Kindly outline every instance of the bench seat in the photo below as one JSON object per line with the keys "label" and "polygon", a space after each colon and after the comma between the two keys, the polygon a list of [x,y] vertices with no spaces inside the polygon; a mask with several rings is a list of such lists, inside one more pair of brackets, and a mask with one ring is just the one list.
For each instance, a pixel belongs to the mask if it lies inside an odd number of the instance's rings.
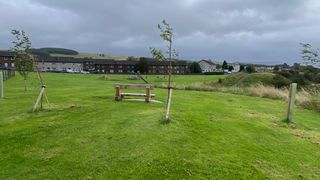
{"label": "bench seat", "polygon": [[[151,94],[151,90],[153,90],[153,86],[149,85],[133,84],[116,84],[115,87],[116,91],[115,100],[120,101],[126,96],[136,96],[143,97],[145,98],[145,102],[151,102],[151,99],[155,97],[156,96],[155,94]],[[121,89],[130,89],[145,90],[145,93],[127,93],[121,92]]]}
{"label": "bench seat", "polygon": [[[120,93],[121,96],[134,96],[147,97],[147,95],[142,93]],[[155,94],[150,94],[151,97],[155,97]]]}

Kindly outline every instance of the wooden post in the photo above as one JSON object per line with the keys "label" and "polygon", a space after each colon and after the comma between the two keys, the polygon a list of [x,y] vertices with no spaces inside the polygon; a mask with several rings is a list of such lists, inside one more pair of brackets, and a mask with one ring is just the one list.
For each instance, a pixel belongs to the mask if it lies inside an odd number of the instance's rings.
{"label": "wooden post", "polygon": [[42,86],[42,88],[37,99],[35,104],[33,108],[33,112],[35,112],[37,110],[38,106],[39,103],[42,98],[45,91],[45,86]]}
{"label": "wooden post", "polygon": [[287,117],[286,121],[289,123],[292,122],[293,116],[293,112],[294,108],[295,100],[297,89],[297,83],[292,83],[290,86],[289,99],[288,106]]}
{"label": "wooden post", "polygon": [[166,118],[166,120],[169,120],[169,116],[171,104],[172,89],[172,87],[169,87],[169,95],[167,107]]}
{"label": "wooden post", "polygon": [[119,101],[122,100],[120,92],[120,85],[118,85],[114,88],[116,88],[116,91],[115,100]]}
{"label": "wooden post", "polygon": [[146,97],[145,101],[149,103],[151,100],[151,96],[150,87],[146,87]]}
{"label": "wooden post", "polygon": [[3,77],[3,73],[4,72],[0,71],[0,99],[3,99],[4,97],[4,88]]}

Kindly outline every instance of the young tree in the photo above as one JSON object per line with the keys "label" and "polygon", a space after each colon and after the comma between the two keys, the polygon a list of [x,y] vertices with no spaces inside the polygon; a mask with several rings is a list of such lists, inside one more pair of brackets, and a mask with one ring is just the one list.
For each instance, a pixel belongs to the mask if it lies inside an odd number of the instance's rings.
{"label": "young tree", "polygon": [[302,49],[301,54],[302,52],[302,58],[308,63],[315,64],[313,65],[319,66],[320,64],[320,49],[315,49],[311,46],[313,45],[301,43]]}
{"label": "young tree", "polygon": [[28,37],[24,31],[22,30],[12,30],[11,33],[15,38],[15,41],[12,42],[14,46],[9,50],[13,52],[14,52],[15,57],[14,57],[16,69],[23,78],[24,80],[24,88],[26,92],[27,90],[27,83],[26,83],[28,76],[29,72],[33,71],[34,63],[34,58],[31,52],[31,43]]}
{"label": "young tree", "polygon": [[168,102],[166,119],[169,120],[169,113],[171,100],[172,86],[171,88],[172,72],[172,59],[178,56],[178,54],[172,46],[174,37],[173,33],[173,29],[164,19],[162,22],[162,25],[158,24],[158,28],[160,31],[160,36],[168,45],[167,49],[165,53],[166,54],[169,56],[167,57],[166,58],[162,50],[159,50],[155,48],[151,47],[150,48],[151,53],[153,56],[153,58],[159,61],[163,61],[168,62],[169,66],[168,67],[168,73],[167,71],[168,77],[168,99],[167,97]]}

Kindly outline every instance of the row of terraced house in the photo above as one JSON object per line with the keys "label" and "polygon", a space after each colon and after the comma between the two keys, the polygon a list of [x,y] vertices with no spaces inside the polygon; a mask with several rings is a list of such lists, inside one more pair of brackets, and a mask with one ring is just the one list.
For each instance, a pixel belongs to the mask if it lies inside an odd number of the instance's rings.
{"label": "row of terraced house", "polygon": [[[135,73],[135,66],[140,62],[138,61],[119,60],[107,59],[78,58],[64,57],[38,56],[36,56],[37,64],[37,70],[45,72],[79,72],[102,73],[106,73],[110,74],[117,73]],[[169,62],[164,62],[156,61],[151,58],[145,58],[147,63],[148,69],[148,74],[164,74],[168,72]],[[10,52],[6,51],[0,51],[0,68],[5,69],[14,69],[14,54]],[[172,72],[175,74],[183,74],[188,73],[188,63],[185,61],[172,61]]]}

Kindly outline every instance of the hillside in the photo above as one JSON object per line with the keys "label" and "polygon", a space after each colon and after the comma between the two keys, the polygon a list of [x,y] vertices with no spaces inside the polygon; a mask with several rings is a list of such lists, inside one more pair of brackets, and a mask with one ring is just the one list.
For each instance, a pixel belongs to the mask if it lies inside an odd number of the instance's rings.
{"label": "hillside", "polygon": [[80,58],[84,58],[103,59],[108,59],[121,60],[125,60],[129,57],[125,56],[119,56],[104,54],[85,53],[80,53],[76,51],[71,49],[59,48],[54,48],[49,47],[45,48],[31,49],[34,54],[40,55],[44,55],[56,57],[65,57]]}
{"label": "hillside", "polygon": [[[144,83],[138,80],[129,80],[127,75],[109,75],[109,81],[102,80],[101,75],[89,74],[58,74],[44,73],[43,78],[47,86],[47,94],[51,105],[45,105],[46,110],[33,114],[29,112],[39,92],[39,85],[37,75],[32,73],[28,82],[29,91],[23,92],[23,79],[19,75],[5,82],[5,99],[0,100],[0,179],[320,179],[320,161],[320,115],[312,111],[296,108],[294,118],[294,124],[288,125],[282,121],[285,116],[287,104],[283,101],[215,92],[209,92],[174,90],[172,106],[172,123],[166,124],[162,121],[166,104],[125,101],[121,102],[114,101],[114,83],[139,83]],[[167,90],[156,88],[153,92],[158,100],[165,102]],[[177,84],[184,83],[192,83],[192,77],[177,76],[175,80]],[[148,76],[150,80],[157,81],[157,76]],[[210,76],[216,80],[221,76]]]}
{"label": "hillside", "polygon": [[272,85],[273,79],[275,76],[275,74],[271,73],[255,73],[251,74],[243,73],[236,73],[238,74],[233,74],[229,75],[224,78],[221,78],[220,83],[218,84],[225,86],[239,86],[241,87],[254,85],[259,84],[268,85]]}
{"label": "hillside", "polygon": [[51,48],[49,47],[47,48],[31,49],[32,53],[40,55],[49,55],[53,53],[64,55],[78,55],[79,53],[77,51],[69,49],[61,48]]}
{"label": "hillside", "polygon": [[71,55],[61,54],[51,53],[50,55],[54,57],[66,57],[81,58],[85,58],[102,59],[108,59],[121,60],[125,60],[129,57],[125,56],[118,56],[103,54],[104,55],[100,54],[102,55],[91,53],[80,53],[76,55]]}

